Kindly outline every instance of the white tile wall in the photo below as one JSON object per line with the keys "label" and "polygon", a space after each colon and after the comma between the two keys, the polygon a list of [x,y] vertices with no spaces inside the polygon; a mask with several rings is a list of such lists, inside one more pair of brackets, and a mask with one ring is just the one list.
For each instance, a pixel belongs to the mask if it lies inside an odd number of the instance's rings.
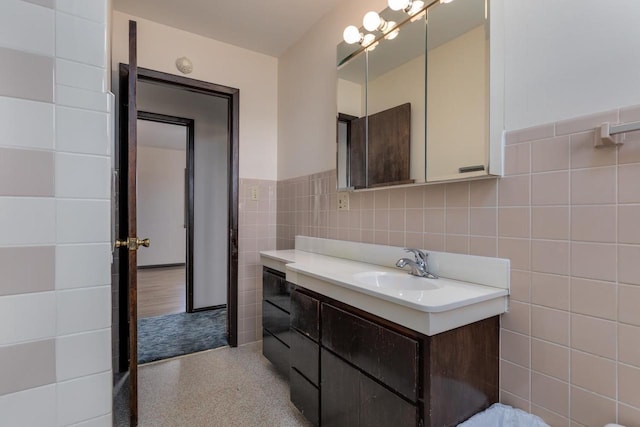
{"label": "white tile wall", "polygon": [[110,195],[110,182],[104,178],[110,176],[110,159],[107,157],[102,157],[72,154],[62,153],[56,153],[55,178],[55,197],[76,198],[109,199]]}
{"label": "white tile wall", "polygon": [[88,154],[105,155],[109,153],[109,141],[107,132],[109,124],[108,115],[104,113],[64,107],[56,107],[56,147],[57,151],[84,153]]}
{"label": "white tile wall", "polygon": [[70,0],[56,0],[56,9],[76,16],[102,23],[106,22],[105,18],[107,14],[106,7],[106,3],[102,1],[71,0]]}
{"label": "white tile wall", "polygon": [[55,292],[44,292],[42,293],[35,293],[0,297],[0,345],[6,345],[52,337],[56,336],[56,297]]}
{"label": "white tile wall", "polygon": [[[54,14],[53,10],[18,0],[3,0],[0,4],[0,45],[18,50],[42,54],[50,56],[54,55],[54,38],[52,37],[54,30]],[[25,21],[30,22],[26,26]],[[39,31],[34,31],[35,27]],[[22,19],[15,19],[19,17]]]}
{"label": "white tile wall", "polygon": [[56,85],[56,104],[66,106],[104,112],[108,112],[108,99],[106,94],[89,90],[76,88],[62,85]]}
{"label": "white tile wall", "polygon": [[106,285],[110,283],[111,279],[111,250],[109,242],[102,244],[72,245],[56,245],[56,254],[55,285],[56,289],[66,289]]}
{"label": "white tile wall", "polygon": [[[5,388],[9,394],[0,397],[0,426],[43,426],[75,424],[94,427],[111,425],[111,380],[110,197],[110,128],[112,124],[108,107],[106,58],[107,46],[107,0],[34,0],[30,2],[15,0],[0,0],[0,47],[24,56],[21,52],[37,54],[50,65],[41,81],[56,83],[54,103],[47,103],[0,97],[0,145],[28,150],[56,150],[55,174],[52,170],[48,177],[55,185],[55,197],[27,197],[26,189],[15,197],[0,197],[0,246],[12,250],[14,246],[56,244],[55,273],[53,268],[43,280],[51,281],[55,275],[56,291],[0,296],[0,347],[45,338],[55,339],[56,349],[46,359],[56,370],[57,384],[11,393],[18,388]],[[17,98],[28,98],[27,88],[11,86],[14,90],[6,93]],[[29,369],[26,362],[10,360],[11,366]]]}
{"label": "white tile wall", "polygon": [[111,415],[106,415],[89,420],[74,424],[70,427],[112,427],[112,420]]}
{"label": "white tile wall", "polygon": [[109,285],[92,288],[85,288],[76,290],[60,291],[57,294],[57,334],[62,335],[108,328],[111,322],[111,289]]}
{"label": "white tile wall", "polygon": [[109,328],[104,330],[80,334],[64,336],[56,339],[56,375],[58,381],[63,381],[98,373],[104,372],[109,370],[111,366],[111,334]]}
{"label": "white tile wall", "polygon": [[91,21],[64,13],[60,12],[56,12],[56,41],[55,45],[57,57],[71,60],[95,66],[104,67],[106,62],[106,24]]}
{"label": "white tile wall", "polygon": [[58,394],[57,407],[57,426],[65,426],[87,420],[110,413],[112,404],[111,397],[111,387],[112,377],[110,372],[94,375],[73,380],[59,383],[57,389]]}
{"label": "white tile wall", "polygon": [[[27,100],[5,97],[0,97],[0,144],[6,146],[11,146],[23,148],[52,149],[54,145],[54,107],[52,104]],[[39,124],[36,126],[32,125],[35,123]]]}
{"label": "white tile wall", "polygon": [[79,243],[110,242],[110,224],[111,218],[110,205],[110,201],[57,199],[56,202],[56,234],[58,243]]}
{"label": "white tile wall", "polygon": [[45,386],[6,395],[0,397],[0,413],[2,416],[2,424],[8,426],[50,427],[53,421],[56,417],[56,385]]}
{"label": "white tile wall", "polygon": [[54,200],[47,198],[37,198],[5,197],[0,199],[0,245],[43,244],[55,243],[55,217]]}
{"label": "white tile wall", "polygon": [[56,69],[56,84],[101,92],[105,91],[106,87],[106,74],[103,68],[88,65],[62,59],[56,59],[55,63]]}

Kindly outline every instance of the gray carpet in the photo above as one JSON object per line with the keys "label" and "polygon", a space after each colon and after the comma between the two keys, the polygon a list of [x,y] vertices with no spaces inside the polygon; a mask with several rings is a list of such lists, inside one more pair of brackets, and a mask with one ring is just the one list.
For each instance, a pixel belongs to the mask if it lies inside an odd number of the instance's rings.
{"label": "gray carpet", "polygon": [[226,308],[193,313],[182,313],[139,319],[138,324],[138,363],[141,364],[228,345],[226,330]]}

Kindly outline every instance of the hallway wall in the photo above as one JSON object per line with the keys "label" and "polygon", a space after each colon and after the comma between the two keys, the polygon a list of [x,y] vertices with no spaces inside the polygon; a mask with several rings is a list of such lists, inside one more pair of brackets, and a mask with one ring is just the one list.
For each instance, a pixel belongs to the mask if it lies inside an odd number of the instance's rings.
{"label": "hallway wall", "polygon": [[111,361],[110,236],[111,116],[106,77],[107,0],[71,0],[58,2],[38,0],[29,1],[3,0],[0,4],[0,171],[0,424],[9,426],[24,425],[50,425],[65,426],[87,421],[93,426],[111,426]]}

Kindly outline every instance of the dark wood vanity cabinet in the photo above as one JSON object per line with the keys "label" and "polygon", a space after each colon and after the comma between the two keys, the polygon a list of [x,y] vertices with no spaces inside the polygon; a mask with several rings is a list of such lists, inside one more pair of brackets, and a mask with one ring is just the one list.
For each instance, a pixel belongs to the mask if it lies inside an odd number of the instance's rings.
{"label": "dark wood vanity cabinet", "polygon": [[286,282],[284,274],[280,272],[265,267],[263,270],[263,299],[262,303],[263,307],[262,311],[263,329],[263,354],[267,359],[271,361],[278,371],[287,378],[289,374],[289,363],[291,338],[290,323],[290,304],[291,284]]}
{"label": "dark wood vanity cabinet", "polygon": [[319,342],[320,334],[320,303],[318,299],[306,294],[301,288],[295,288],[291,295],[291,356],[290,383],[291,401],[313,425],[320,425],[320,346]]}
{"label": "dark wood vanity cabinet", "polygon": [[[499,317],[497,316],[433,336],[427,336],[298,286],[286,283],[282,274],[264,268],[263,353],[282,372],[287,371],[290,385],[291,401],[313,425],[351,427],[455,426],[498,400]],[[287,314],[289,329],[285,332],[283,312]]]}
{"label": "dark wood vanity cabinet", "polygon": [[[291,303],[292,335],[298,338],[292,340],[291,368],[292,377],[299,372],[308,381],[319,371],[319,383],[309,381],[315,388],[307,390],[304,398],[295,395],[296,389],[292,384],[291,399],[295,403],[297,398],[308,402],[318,390],[319,419],[306,417],[311,421],[322,426],[402,427],[407,426],[454,426],[498,401],[499,331],[499,317],[497,316],[433,336],[427,336],[371,314],[297,286],[292,292]],[[303,345],[298,348],[297,339]]]}

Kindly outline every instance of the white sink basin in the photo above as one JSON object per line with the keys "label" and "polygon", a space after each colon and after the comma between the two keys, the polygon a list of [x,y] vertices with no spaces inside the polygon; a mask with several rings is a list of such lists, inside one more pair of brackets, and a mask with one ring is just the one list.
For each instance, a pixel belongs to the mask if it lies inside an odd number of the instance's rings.
{"label": "white sink basin", "polygon": [[357,273],[353,275],[354,280],[364,285],[379,289],[403,291],[425,291],[438,289],[441,287],[437,284],[437,280],[414,276],[407,273],[398,273],[375,271]]}

